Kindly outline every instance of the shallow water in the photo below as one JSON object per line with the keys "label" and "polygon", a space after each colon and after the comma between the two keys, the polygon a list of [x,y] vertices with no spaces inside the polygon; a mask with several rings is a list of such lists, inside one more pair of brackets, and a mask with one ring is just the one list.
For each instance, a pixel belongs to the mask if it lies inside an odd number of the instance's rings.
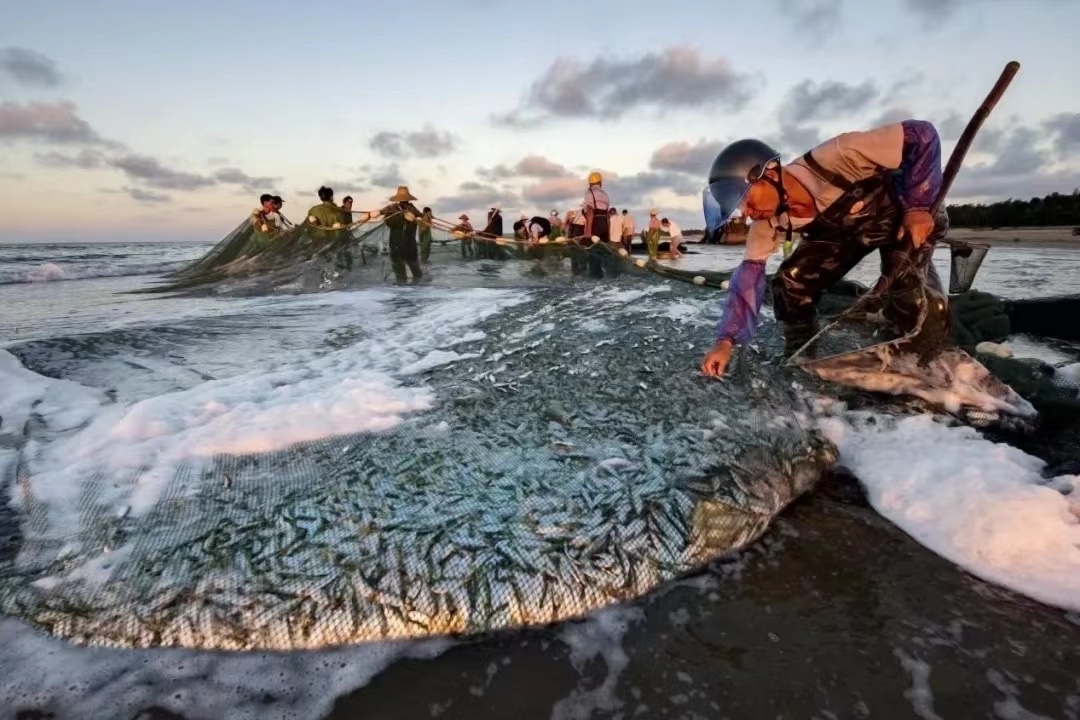
{"label": "shallow water", "polygon": [[[252,374],[301,371],[356,343],[369,320],[403,311],[413,302],[436,304],[452,301],[459,285],[458,268],[440,274],[437,251],[431,288],[390,288],[300,297],[194,298],[118,294],[147,284],[148,250],[97,246],[1,246],[0,276],[14,280],[0,286],[0,341],[32,371],[104,390],[115,403],[126,404],[163,398]],[[113,674],[151,661],[159,674],[185,686],[180,698],[169,699],[166,692],[140,686],[138,692],[109,687],[102,696],[100,682],[87,680],[84,689],[104,708],[110,693],[137,709],[156,699],[195,718],[225,707],[257,707],[259,692],[273,693],[303,707],[314,718],[329,708],[328,701],[366,682],[384,665],[403,654],[436,652],[429,647],[378,647],[285,660],[253,655],[232,668],[214,671],[229,679],[202,686],[209,689],[204,698],[195,698],[201,685],[186,678],[209,671],[210,661],[198,655],[162,651],[155,656],[110,654],[107,662]],[[990,251],[975,287],[1010,297],[1080,292],[1080,252],[1007,246]],[[589,648],[603,647],[607,663],[619,664],[620,639],[627,623],[617,618],[614,625],[603,619],[583,630],[584,636],[553,637],[550,641],[578,649],[578,659],[568,658],[567,700],[574,697],[575,676],[587,685]],[[0,691],[27,699],[22,704],[59,707],[74,702],[79,692],[62,690],[64,681],[43,670],[32,681],[26,672],[9,674]],[[648,305],[649,311],[686,324],[690,333],[700,334],[701,351],[711,339],[711,326],[719,310],[719,295],[711,295],[696,305],[682,299]],[[60,653],[70,664],[101,663],[104,656],[39,640],[5,619],[3,632],[18,648],[22,664],[37,653]],[[671,265],[689,269],[728,269],[739,260],[741,249],[689,247],[696,252]],[[527,278],[517,269],[491,263],[483,282],[490,287],[518,287],[523,281],[544,285],[543,279]],[[156,247],[164,266],[197,256],[205,246]],[[1016,348],[1060,362],[1075,358],[1069,349],[1028,342]],[[289,676],[289,689],[254,681],[264,664]],[[555,708],[556,715],[581,702],[604,707],[605,699],[592,689]],[[412,362],[431,361],[430,351],[451,348],[444,342],[418,345]],[[876,261],[871,257],[852,274],[867,284],[876,280]],[[1020,490],[1039,478],[1038,468],[1018,463]],[[629,309],[637,300],[612,295],[611,304]],[[934,258],[944,278],[949,270],[946,252]],[[226,699],[225,685],[243,686],[238,699]],[[939,447],[946,468],[951,445],[946,437]],[[851,456],[873,469],[874,453]],[[323,674],[316,684],[301,679],[307,671]],[[330,673],[326,669],[338,661],[352,669]],[[694,368],[667,366],[664,373],[693,372]],[[897,517],[919,508],[908,504],[896,508]],[[979,446],[964,449],[967,458],[979,458]],[[598,317],[595,332],[601,340],[605,327]],[[950,558],[948,544],[934,548]],[[613,315],[629,321],[628,309]],[[918,665],[899,663],[902,673]],[[985,464],[973,467],[975,474],[988,468]],[[1031,522],[1045,518],[1036,511]]]}

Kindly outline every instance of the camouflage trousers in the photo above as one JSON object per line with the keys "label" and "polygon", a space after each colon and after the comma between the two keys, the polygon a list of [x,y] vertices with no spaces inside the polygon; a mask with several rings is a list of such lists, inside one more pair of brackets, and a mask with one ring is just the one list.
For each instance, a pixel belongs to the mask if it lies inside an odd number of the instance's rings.
{"label": "camouflage trousers", "polygon": [[899,336],[914,330],[925,304],[926,315],[919,333],[911,339],[908,348],[926,357],[933,354],[948,342],[950,327],[948,298],[931,260],[937,242],[947,235],[949,223],[945,210],[939,211],[934,229],[923,246],[916,250],[902,234],[902,210],[895,197],[891,176],[880,176],[858,183],[802,230],[803,239],[783,262],[772,280],[772,293],[776,318],[784,323],[786,343],[790,352],[805,343],[816,331],[816,306],[822,292],[841,279],[875,249],[880,255],[881,276],[893,279],[882,303],[876,307],[866,307],[870,311],[880,310]]}
{"label": "camouflage trousers", "polygon": [[406,266],[411,274],[414,281],[419,280],[423,275],[420,264],[417,243],[415,238],[392,238],[389,243],[391,265],[397,282],[402,283],[407,282]]}

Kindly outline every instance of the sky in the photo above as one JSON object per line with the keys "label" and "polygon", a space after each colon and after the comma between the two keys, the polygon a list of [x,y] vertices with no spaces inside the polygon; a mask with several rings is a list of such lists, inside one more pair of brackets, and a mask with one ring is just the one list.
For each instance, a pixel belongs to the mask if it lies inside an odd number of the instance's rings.
{"label": "sky", "polygon": [[332,0],[191,0],[185,4],[128,0],[0,1],[0,242],[107,240],[217,240],[246,218],[262,191],[283,195],[287,217],[302,218],[322,183],[355,197],[355,209],[380,207],[401,183],[441,217],[475,216],[497,202],[506,214],[563,212],[581,201],[589,170],[601,170],[613,204],[643,219],[652,206],[689,228],[702,227],[701,194],[712,159],[729,141],[760,137],[791,159],[833,135],[911,117],[935,122],[947,153],[1008,60],[1020,61],[1020,73],[981,131],[949,196],[949,203],[1030,197],[1080,188],[1080,42],[1080,0],[757,0],[750,2],[524,0],[415,0],[406,4]]}

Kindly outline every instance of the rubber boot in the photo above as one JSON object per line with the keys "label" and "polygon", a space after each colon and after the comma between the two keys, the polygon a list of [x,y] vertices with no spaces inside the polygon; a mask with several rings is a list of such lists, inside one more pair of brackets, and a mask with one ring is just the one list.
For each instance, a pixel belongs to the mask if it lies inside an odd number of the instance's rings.
{"label": "rubber boot", "polygon": [[[785,359],[789,359],[805,345],[818,331],[818,325],[815,318],[809,321],[783,322],[784,341],[785,343],[784,354]],[[801,359],[808,359],[816,356],[818,343],[815,343],[803,350],[799,357]]]}

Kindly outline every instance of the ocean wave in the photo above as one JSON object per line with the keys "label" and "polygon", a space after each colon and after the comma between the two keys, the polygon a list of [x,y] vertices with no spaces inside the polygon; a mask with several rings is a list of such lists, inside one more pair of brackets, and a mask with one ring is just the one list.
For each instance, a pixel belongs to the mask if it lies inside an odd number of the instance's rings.
{"label": "ocean wave", "polygon": [[99,278],[165,274],[183,267],[186,263],[182,261],[171,261],[142,264],[135,264],[117,267],[82,267],[53,262],[45,262],[33,268],[17,270],[12,274],[0,277],[0,285],[79,280]]}

